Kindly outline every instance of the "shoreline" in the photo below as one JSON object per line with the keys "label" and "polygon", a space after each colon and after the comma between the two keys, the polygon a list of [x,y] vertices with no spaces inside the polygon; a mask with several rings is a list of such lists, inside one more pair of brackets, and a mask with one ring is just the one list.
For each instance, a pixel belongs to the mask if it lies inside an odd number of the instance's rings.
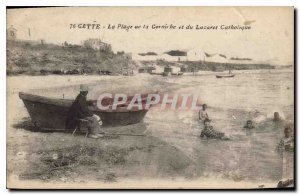
{"label": "shoreline", "polygon": [[[109,75],[89,74],[84,74],[86,75],[80,74],[45,74],[47,75],[36,73],[38,74],[26,74],[20,73],[22,74],[15,73],[17,74],[7,74],[7,77],[26,76],[30,76],[34,77],[39,76],[46,76],[44,77],[51,76],[56,76],[60,77],[67,76],[81,76],[94,77],[92,76],[99,77],[129,77],[142,75],[161,76],[163,75],[152,75],[148,73],[137,73],[133,75],[123,75],[119,74],[113,75]],[[242,70],[236,69],[232,69],[233,74],[269,74],[286,73],[290,73],[294,71],[294,69],[286,68],[288,69],[248,69]],[[223,71],[200,71],[202,70],[195,72],[183,72],[183,75],[174,75],[169,77],[192,76],[211,75],[221,74],[223,73],[227,73],[229,72],[225,70]]]}

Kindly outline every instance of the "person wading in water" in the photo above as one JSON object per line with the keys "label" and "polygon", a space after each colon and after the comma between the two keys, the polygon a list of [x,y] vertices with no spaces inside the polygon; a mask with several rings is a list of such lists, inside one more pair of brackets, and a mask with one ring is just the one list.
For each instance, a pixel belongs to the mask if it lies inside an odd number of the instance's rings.
{"label": "person wading in water", "polygon": [[206,121],[204,120],[209,119],[207,112],[207,104],[203,104],[202,107],[202,108],[199,112],[199,120],[202,121]]}
{"label": "person wading in water", "polygon": [[229,138],[225,136],[225,133],[215,130],[214,129],[212,125],[210,125],[210,121],[209,119],[205,119],[204,122],[204,128],[201,133],[200,136],[201,138],[216,139],[228,140]]}
{"label": "person wading in water", "polygon": [[251,120],[247,120],[246,125],[243,127],[247,129],[251,129],[255,128],[253,124],[253,121]]}

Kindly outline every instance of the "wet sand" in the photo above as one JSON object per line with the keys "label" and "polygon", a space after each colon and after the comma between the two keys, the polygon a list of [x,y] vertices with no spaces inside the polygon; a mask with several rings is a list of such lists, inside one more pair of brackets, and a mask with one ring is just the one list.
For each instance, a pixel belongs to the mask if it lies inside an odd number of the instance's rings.
{"label": "wet sand", "polygon": [[[89,77],[85,76],[79,77],[62,77],[58,76],[36,77],[8,77],[8,85],[13,87],[8,88],[7,94],[8,102],[7,148],[8,162],[8,178],[20,180],[24,182],[28,180],[47,182],[79,182],[84,183],[92,181],[107,182],[116,182],[129,179],[166,178],[185,177],[191,177],[192,171],[185,171],[191,169],[193,165],[191,160],[175,148],[162,141],[146,133],[146,124],[142,123],[119,128],[103,129],[110,133],[136,133],[140,134],[145,133],[146,136],[106,136],[105,138],[96,140],[88,139],[81,135],[72,136],[65,133],[52,133],[32,132],[30,128],[29,116],[22,102],[18,97],[18,92],[23,91],[36,92],[41,93],[41,89],[44,94],[47,89],[55,87],[67,87],[84,83],[92,83],[96,81],[105,81],[108,77]],[[88,162],[80,163],[78,158],[73,160],[71,168],[64,168],[63,165],[57,165],[61,170],[53,170],[52,163],[56,163],[55,155],[71,156],[74,148],[80,150],[85,149],[88,151],[92,150],[94,154],[76,153]],[[11,182],[8,186],[15,186],[16,182]],[[51,160],[44,161],[45,157]],[[118,79],[127,79],[125,78],[115,78]]]}

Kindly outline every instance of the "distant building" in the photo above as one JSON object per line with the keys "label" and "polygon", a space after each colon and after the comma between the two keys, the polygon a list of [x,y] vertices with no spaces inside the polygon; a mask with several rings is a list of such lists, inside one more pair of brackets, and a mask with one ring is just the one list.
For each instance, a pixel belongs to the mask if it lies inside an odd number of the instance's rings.
{"label": "distant building", "polygon": [[130,60],[132,60],[132,53],[126,53],[123,51],[117,51],[117,53],[116,54],[120,56],[122,56],[127,59]]}
{"label": "distant building", "polygon": [[16,29],[12,26],[8,28],[7,31],[7,40],[16,40],[17,38],[17,29]]}
{"label": "distant building", "polygon": [[103,42],[99,39],[95,38],[91,38],[89,39],[84,41],[83,43],[84,47],[89,48],[91,48],[95,50],[104,51],[111,51],[111,45],[107,43]]}
{"label": "distant building", "polygon": [[203,51],[200,49],[192,49],[187,52],[188,60],[191,61],[201,61],[205,59],[205,57],[203,56],[205,56]]}
{"label": "distant building", "polygon": [[[204,65],[207,62],[223,63],[242,64],[253,64],[258,62],[254,60],[251,59],[253,58],[245,57],[232,57],[227,54],[226,55],[222,53],[213,53],[205,51],[199,48],[195,48],[187,51],[179,50],[170,50],[166,52],[162,53],[149,52],[145,53],[134,53],[132,56],[133,60],[140,61],[151,61],[162,60],[168,62],[176,62],[178,63],[187,61],[194,62],[198,62],[202,61]],[[187,70],[185,71],[189,71],[191,70]]]}
{"label": "distant building", "polygon": [[138,70],[139,73],[152,73],[153,70],[155,70],[155,67],[140,67]]}
{"label": "distant building", "polygon": [[165,53],[161,55],[160,55],[158,59],[159,60],[170,61],[174,62],[179,61],[177,62],[184,61],[188,61],[188,57],[186,56],[182,56],[172,55]]}

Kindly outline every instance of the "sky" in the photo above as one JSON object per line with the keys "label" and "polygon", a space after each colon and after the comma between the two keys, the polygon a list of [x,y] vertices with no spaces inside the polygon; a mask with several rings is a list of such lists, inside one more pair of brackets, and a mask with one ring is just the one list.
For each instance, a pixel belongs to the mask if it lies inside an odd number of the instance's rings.
{"label": "sky", "polygon": [[[259,61],[267,61],[273,64],[284,65],[293,64],[294,58],[294,11],[292,7],[65,7],[63,8],[39,8],[15,9],[7,10],[7,27],[13,26],[17,31],[17,35],[18,39],[34,40],[39,39],[43,39],[49,43],[61,44],[66,41],[69,43],[79,44],[84,40],[90,38],[101,38],[103,41],[111,44],[114,51],[122,51],[136,53],[142,53],[152,51],[158,53],[162,53],[169,50],[201,50],[208,53],[220,53],[231,57],[250,58]],[[238,25],[243,26],[244,21],[252,21],[250,30],[191,30],[185,29],[181,30],[177,29],[173,30],[155,29],[133,29],[128,31],[121,29],[117,29],[111,30],[106,28],[109,24],[114,25],[122,24],[127,25],[168,25],[172,24],[177,26],[184,25],[211,25],[215,26],[226,25]],[[70,24],[99,24],[106,29],[70,29]],[[30,37],[28,32],[30,28]]]}

